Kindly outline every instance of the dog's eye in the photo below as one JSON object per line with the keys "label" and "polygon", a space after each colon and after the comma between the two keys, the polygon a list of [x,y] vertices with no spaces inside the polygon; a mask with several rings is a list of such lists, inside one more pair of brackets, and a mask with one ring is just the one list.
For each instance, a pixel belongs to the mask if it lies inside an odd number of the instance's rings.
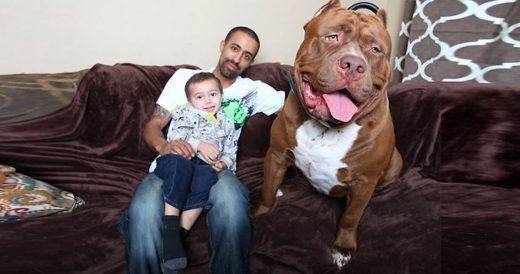
{"label": "dog's eye", "polygon": [[337,42],[339,39],[339,35],[337,34],[332,34],[325,36],[325,40],[328,42]]}
{"label": "dog's eye", "polygon": [[374,54],[381,54],[382,52],[378,47],[374,46],[372,47],[371,47],[369,51]]}

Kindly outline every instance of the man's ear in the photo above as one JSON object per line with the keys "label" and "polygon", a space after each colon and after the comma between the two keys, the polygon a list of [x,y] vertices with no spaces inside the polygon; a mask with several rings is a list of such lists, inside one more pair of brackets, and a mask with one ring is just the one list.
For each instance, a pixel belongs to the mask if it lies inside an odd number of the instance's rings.
{"label": "man's ear", "polygon": [[219,50],[222,54],[223,51],[225,46],[225,42],[223,39],[220,43]]}

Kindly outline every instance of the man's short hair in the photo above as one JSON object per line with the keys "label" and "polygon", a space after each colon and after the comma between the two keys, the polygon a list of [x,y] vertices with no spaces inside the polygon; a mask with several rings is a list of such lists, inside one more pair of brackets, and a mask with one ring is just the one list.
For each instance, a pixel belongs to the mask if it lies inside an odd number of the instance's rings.
{"label": "man's short hair", "polygon": [[244,26],[238,26],[231,29],[226,36],[224,41],[227,43],[234,33],[239,31],[247,34],[256,41],[258,46],[257,49],[257,50],[253,57],[256,57],[256,55],[259,51],[260,47],[260,42],[257,34],[256,33],[256,32],[249,28]]}
{"label": "man's short hair", "polygon": [[222,85],[219,79],[213,74],[209,72],[200,72],[195,74],[189,78],[185,85],[185,90],[186,98],[190,99],[190,94],[189,87],[193,84],[202,82],[208,80],[214,80],[217,82],[218,88],[222,95],[223,91]]}

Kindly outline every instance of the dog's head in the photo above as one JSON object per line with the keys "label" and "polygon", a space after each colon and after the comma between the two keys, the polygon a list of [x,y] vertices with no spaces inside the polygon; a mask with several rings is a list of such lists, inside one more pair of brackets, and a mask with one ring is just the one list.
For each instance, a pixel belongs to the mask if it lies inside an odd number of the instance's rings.
{"label": "dog's head", "polygon": [[352,10],[342,7],[339,0],[332,0],[319,9],[312,19],[304,26],[305,36],[296,56],[294,67],[295,84],[299,98],[307,112],[312,117],[329,126],[342,126],[350,123],[371,110],[380,96],[386,96],[386,89],[390,78],[391,70],[389,59],[391,48],[391,40],[386,28],[386,12],[380,8],[376,14]]}

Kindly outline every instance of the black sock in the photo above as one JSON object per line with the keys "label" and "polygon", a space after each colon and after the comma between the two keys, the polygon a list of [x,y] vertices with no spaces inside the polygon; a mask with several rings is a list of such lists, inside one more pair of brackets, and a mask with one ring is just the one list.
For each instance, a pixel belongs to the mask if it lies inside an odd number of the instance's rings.
{"label": "black sock", "polygon": [[180,227],[181,238],[184,239],[187,237],[190,231],[190,230],[185,229],[184,227]]}
{"label": "black sock", "polygon": [[163,219],[163,225],[164,229],[163,234],[163,252],[164,250],[163,259],[164,261],[163,266],[168,270],[175,270],[182,269],[186,267],[187,263],[186,255],[183,247],[181,235],[181,229],[179,225],[179,217],[175,216],[165,215]]}

